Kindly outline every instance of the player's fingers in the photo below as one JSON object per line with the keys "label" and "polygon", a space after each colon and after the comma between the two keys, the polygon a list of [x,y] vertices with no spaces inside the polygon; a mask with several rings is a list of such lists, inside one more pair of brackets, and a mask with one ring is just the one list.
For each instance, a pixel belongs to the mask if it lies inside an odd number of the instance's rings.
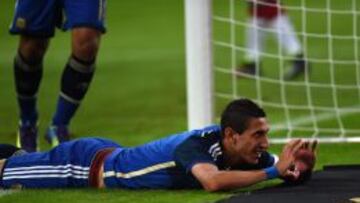
{"label": "player's fingers", "polygon": [[295,154],[301,147],[302,149],[302,147],[304,143],[301,139],[297,142],[295,143],[294,144],[291,151],[293,151],[291,152]]}
{"label": "player's fingers", "polygon": [[302,148],[307,149],[309,149],[310,141],[307,140],[303,142],[305,143],[303,144]]}
{"label": "player's fingers", "polygon": [[300,139],[294,139],[290,141],[287,146],[288,148],[288,149],[292,150],[294,147],[300,143],[302,143],[302,140]]}
{"label": "player's fingers", "polygon": [[291,162],[292,161],[294,157],[293,157],[294,155],[301,146],[302,146],[303,142],[301,139],[294,139],[292,140],[286,144],[283,150],[283,154],[289,158],[286,159],[290,159],[287,161]]}
{"label": "player's fingers", "polygon": [[287,152],[291,151],[292,147],[294,144],[298,139],[294,139],[292,140],[291,140],[284,146],[283,151],[284,152],[286,153]]}
{"label": "player's fingers", "polygon": [[317,147],[318,142],[316,139],[312,141],[310,145],[311,152],[312,150],[314,153]]}

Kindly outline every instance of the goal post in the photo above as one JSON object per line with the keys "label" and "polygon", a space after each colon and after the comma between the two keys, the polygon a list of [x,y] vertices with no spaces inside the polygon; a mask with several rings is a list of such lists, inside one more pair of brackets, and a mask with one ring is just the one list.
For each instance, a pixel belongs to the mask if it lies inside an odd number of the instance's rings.
{"label": "goal post", "polygon": [[356,0],[319,0],[315,1],[307,0],[276,0],[280,3],[294,28],[294,34],[299,41],[304,59],[309,65],[302,76],[288,80],[283,77],[291,67],[295,55],[288,54],[280,40],[279,29],[255,26],[256,30],[255,35],[266,35],[263,48],[257,54],[260,58],[254,74],[239,73],[238,69],[247,58],[249,51],[246,41],[246,34],[249,27],[254,26],[249,19],[247,8],[249,1],[262,3],[266,0],[185,0],[186,46],[188,121],[188,129],[200,128],[219,119],[221,111],[229,101],[239,98],[248,98],[253,100],[266,110],[269,121],[272,127],[270,132],[271,142],[276,143],[283,143],[293,138],[317,139],[321,142],[337,143],[350,142],[360,142],[360,7],[360,2]]}
{"label": "goal post", "polygon": [[188,129],[193,129],[200,128],[206,125],[213,123],[214,112],[213,91],[212,53],[212,41],[211,34],[212,29],[211,0],[185,0],[185,7],[186,53],[187,101]]}

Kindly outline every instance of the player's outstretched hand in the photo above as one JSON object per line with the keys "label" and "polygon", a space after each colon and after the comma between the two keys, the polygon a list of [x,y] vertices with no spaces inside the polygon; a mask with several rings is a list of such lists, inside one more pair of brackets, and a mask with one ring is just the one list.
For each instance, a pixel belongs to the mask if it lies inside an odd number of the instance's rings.
{"label": "player's outstretched hand", "polygon": [[304,182],[310,179],[316,160],[316,153],[315,153],[317,145],[317,140],[313,140],[315,141],[307,141],[303,142],[303,144],[295,154],[295,158],[293,163],[282,177],[284,179],[286,183],[291,184],[299,184]]}
{"label": "player's outstretched hand", "polygon": [[304,142],[300,139],[294,139],[286,144],[283,148],[283,150],[281,154],[280,155],[279,160],[276,164],[276,168],[277,168],[281,177],[287,176],[288,174],[289,169],[292,167],[295,161],[295,155],[298,150],[304,145]]}

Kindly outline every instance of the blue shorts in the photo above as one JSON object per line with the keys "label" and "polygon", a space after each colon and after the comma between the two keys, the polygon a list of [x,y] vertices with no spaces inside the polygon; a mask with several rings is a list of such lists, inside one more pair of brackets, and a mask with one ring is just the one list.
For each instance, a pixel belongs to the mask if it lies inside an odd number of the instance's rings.
{"label": "blue shorts", "polygon": [[120,147],[119,145],[109,140],[97,138],[85,138],[68,142],[61,144],[47,152],[43,152],[31,153],[19,156],[11,157],[7,160],[3,172],[2,180],[0,182],[0,187],[9,188],[16,186],[21,186],[27,188],[54,188],[77,187],[85,187],[89,186],[89,171],[92,160],[97,152],[102,149],[112,147]]}
{"label": "blue shorts", "polygon": [[53,37],[56,27],[66,30],[78,27],[91,27],[104,33],[106,30],[105,26],[106,4],[106,0],[17,0],[16,2],[14,18],[10,28],[10,34],[23,34],[38,37]]}

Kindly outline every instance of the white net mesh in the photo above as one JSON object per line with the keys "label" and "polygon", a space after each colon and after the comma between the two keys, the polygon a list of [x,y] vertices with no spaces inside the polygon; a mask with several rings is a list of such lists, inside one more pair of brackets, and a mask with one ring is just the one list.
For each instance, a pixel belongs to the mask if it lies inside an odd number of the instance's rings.
{"label": "white net mesh", "polygon": [[[278,15],[287,16],[294,32],[295,37],[299,43],[300,49],[293,46],[291,41],[287,40],[282,25],[274,23],[273,17],[263,21],[260,17],[252,19],[248,12],[249,2],[242,0],[213,0],[213,40],[215,89],[217,116],[228,101],[235,98],[247,97],[253,99],[267,111],[269,120],[272,124],[272,137],[274,142],[285,142],[288,138],[299,137],[316,137],[323,141],[333,142],[346,141],[360,141],[360,0],[284,0],[280,1],[283,11]],[[284,79],[287,73],[292,70],[297,59],[305,66],[297,77],[290,79]],[[255,64],[255,72],[238,71],[246,64]],[[262,47],[254,50],[248,42],[255,39],[255,47]],[[253,7],[252,11],[256,17],[259,11]],[[268,4],[258,0],[256,4]]]}

